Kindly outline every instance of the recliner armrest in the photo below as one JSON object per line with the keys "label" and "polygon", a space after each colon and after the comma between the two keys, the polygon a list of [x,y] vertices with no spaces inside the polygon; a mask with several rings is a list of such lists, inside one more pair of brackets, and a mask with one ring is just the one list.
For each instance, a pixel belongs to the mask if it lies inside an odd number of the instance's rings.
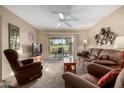
{"label": "recliner armrest", "polygon": [[113,69],[107,66],[102,65],[94,63],[92,63],[88,65],[88,73],[96,77],[100,78],[104,75],[111,70]]}
{"label": "recliner armrest", "polygon": [[37,63],[33,63],[26,65],[22,66],[17,70],[20,70],[31,69],[35,67],[38,68],[42,69],[43,68],[41,64],[41,62],[35,62]]}
{"label": "recliner armrest", "polygon": [[27,60],[23,60],[20,62],[24,65],[28,64],[33,63],[33,59],[25,59]]}
{"label": "recliner armrest", "polygon": [[98,88],[98,86],[82,78],[79,78],[81,77],[73,73],[69,72],[65,72],[62,76],[65,81],[65,83],[69,83],[67,84],[71,86],[71,87],[78,88]]}

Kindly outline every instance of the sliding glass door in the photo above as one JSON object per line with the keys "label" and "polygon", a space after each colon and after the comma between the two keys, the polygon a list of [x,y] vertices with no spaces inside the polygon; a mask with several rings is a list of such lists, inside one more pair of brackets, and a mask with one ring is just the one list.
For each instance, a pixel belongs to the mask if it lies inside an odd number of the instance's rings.
{"label": "sliding glass door", "polygon": [[49,49],[50,57],[53,57],[63,59],[65,57],[73,56],[72,55],[72,48],[73,50],[72,42],[72,38],[50,38],[49,41]]}

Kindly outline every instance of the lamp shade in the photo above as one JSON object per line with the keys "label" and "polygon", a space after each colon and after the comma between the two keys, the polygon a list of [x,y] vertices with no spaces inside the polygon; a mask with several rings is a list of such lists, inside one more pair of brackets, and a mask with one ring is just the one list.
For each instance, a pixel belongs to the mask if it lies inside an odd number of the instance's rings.
{"label": "lamp shade", "polygon": [[119,36],[117,37],[116,38],[114,44],[114,48],[120,49],[124,49],[124,36]]}
{"label": "lamp shade", "polygon": [[83,43],[86,44],[87,44],[87,40],[83,40]]}
{"label": "lamp shade", "polygon": [[83,40],[83,45],[85,51],[87,48],[87,40]]}

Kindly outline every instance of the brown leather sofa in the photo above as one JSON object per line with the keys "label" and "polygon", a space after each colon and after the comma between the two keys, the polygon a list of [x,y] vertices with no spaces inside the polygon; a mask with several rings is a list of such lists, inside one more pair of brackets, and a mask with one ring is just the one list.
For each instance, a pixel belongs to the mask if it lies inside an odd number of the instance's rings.
{"label": "brown leather sofa", "polygon": [[21,61],[18,60],[18,55],[16,51],[12,49],[8,49],[4,51],[4,53],[13,71],[19,85],[22,85],[27,83],[31,81],[41,77],[42,75],[42,69],[43,67],[41,66],[41,62],[37,62],[33,63],[33,59],[29,59]]}
{"label": "brown leather sofa", "polygon": [[[107,66],[102,65],[93,63],[92,62],[89,66],[88,64],[88,73],[85,74],[81,76],[79,76],[73,73],[69,72],[65,72],[62,77],[63,77],[63,78],[65,81],[65,87],[68,88],[99,88],[99,86],[97,86],[97,83],[100,78],[112,69],[113,68],[111,68]],[[116,82],[112,82],[114,83],[110,85],[110,87],[119,88],[123,88],[124,86],[124,70],[123,68],[117,77],[115,81]]]}
{"label": "brown leather sofa", "polygon": [[120,66],[121,62],[120,50],[119,52],[119,50],[107,49],[93,48],[91,48],[87,51],[82,51],[82,52],[77,54],[77,55],[79,58],[79,62],[84,64],[82,65],[87,67],[90,63],[95,63],[105,65],[111,67],[116,67]]}

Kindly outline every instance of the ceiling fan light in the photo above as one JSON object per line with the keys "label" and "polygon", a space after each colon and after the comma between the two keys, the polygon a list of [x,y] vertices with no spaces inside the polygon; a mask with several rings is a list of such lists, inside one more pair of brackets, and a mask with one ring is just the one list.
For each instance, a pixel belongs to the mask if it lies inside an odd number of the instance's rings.
{"label": "ceiling fan light", "polygon": [[59,17],[62,19],[64,19],[64,14],[63,13],[59,13]]}

